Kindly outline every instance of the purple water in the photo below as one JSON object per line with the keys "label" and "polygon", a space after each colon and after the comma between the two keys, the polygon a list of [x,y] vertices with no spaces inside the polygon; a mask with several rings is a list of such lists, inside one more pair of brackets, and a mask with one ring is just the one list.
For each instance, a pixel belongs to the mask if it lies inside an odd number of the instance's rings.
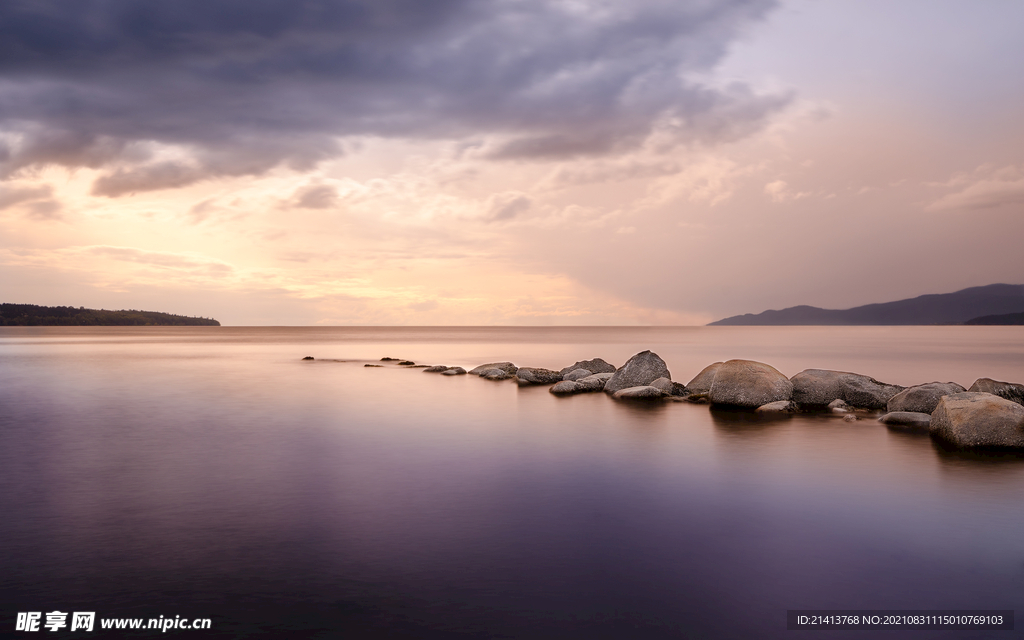
{"label": "purple water", "polygon": [[[428,364],[471,365],[498,360],[554,368],[597,356],[618,364],[647,347],[664,356],[676,380],[686,382],[707,364],[736,356],[765,361],[789,375],[809,367],[850,370],[903,385],[939,380],[969,385],[979,376],[1024,382],[1024,327],[630,328],[5,328],[0,334],[0,631],[13,636],[17,611],[97,611],[97,617],[211,617],[211,631],[175,632],[204,637],[759,638],[850,638],[850,632],[786,632],[786,609],[1012,609],[1024,599],[1024,458],[948,452],[924,436],[891,431],[869,418],[850,423],[824,415],[769,419],[683,403],[626,405],[599,393],[558,399],[545,390],[465,376],[446,377],[398,367],[366,368],[363,364],[389,355]],[[854,632],[857,637],[1006,638],[1015,632]]]}

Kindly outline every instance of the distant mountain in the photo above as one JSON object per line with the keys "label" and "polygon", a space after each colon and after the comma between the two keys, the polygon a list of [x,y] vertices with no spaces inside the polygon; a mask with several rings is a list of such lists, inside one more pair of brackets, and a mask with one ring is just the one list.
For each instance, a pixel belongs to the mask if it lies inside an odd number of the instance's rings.
{"label": "distant mountain", "polygon": [[820,325],[911,325],[964,324],[986,316],[1024,313],[1024,285],[994,284],[988,286],[974,287],[952,293],[924,295],[914,298],[892,302],[866,305],[844,310],[833,310],[807,306],[800,306],[730,317],[709,324],[723,326]]}
{"label": "distant mountain", "polygon": [[2,303],[0,307],[0,326],[220,326],[219,322],[213,319],[176,315],[159,312],[128,310],[113,311],[68,307],[51,307],[23,304],[14,304]]}
{"label": "distant mountain", "polygon": [[963,324],[970,325],[1024,325],[1024,312],[1020,313],[1014,313],[998,315],[989,315],[976,318],[967,321]]}

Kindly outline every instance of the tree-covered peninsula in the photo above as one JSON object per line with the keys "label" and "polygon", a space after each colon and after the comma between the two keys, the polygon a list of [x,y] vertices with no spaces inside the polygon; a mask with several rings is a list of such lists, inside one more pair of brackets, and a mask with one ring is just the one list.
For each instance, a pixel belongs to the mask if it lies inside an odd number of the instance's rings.
{"label": "tree-covered peninsula", "polygon": [[211,318],[193,317],[150,311],[124,310],[115,311],[88,309],[81,307],[51,307],[23,304],[1,303],[0,308],[0,326],[221,326],[218,321]]}

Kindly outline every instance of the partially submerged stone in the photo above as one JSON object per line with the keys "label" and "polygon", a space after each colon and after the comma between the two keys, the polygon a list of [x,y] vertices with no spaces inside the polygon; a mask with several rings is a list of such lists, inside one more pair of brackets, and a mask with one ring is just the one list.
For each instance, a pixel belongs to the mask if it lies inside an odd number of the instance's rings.
{"label": "partially submerged stone", "polygon": [[782,400],[773,402],[758,407],[754,412],[761,413],[796,413],[798,410],[798,406],[794,402],[787,400]]}
{"label": "partially submerged stone", "polygon": [[931,415],[926,413],[897,411],[887,413],[879,418],[878,421],[888,426],[905,428],[910,429],[919,429],[928,430],[931,422]]}
{"label": "partially submerged stone", "polygon": [[656,387],[648,385],[641,385],[618,390],[613,394],[613,398],[621,400],[642,400],[660,399],[666,394]]}
{"label": "partially submerged stone", "polygon": [[462,375],[468,373],[465,369],[461,367],[451,367],[442,372],[441,371],[441,375],[451,376],[458,375]]}
{"label": "partially submerged stone", "polygon": [[445,371],[451,368],[446,365],[432,365],[434,366],[429,366],[423,369],[424,372],[431,373],[440,373]]}
{"label": "partially submerged stone", "polygon": [[709,395],[710,403],[748,408],[755,408],[772,402],[790,400],[792,395],[793,385],[788,378],[773,367],[763,363],[746,360],[729,360],[720,366],[715,376]]}
{"label": "partially submerged stone", "polygon": [[620,390],[632,387],[648,385],[655,380],[662,377],[671,379],[671,375],[663,359],[648,349],[631,357],[622,367],[615,371],[604,387],[605,393],[613,393]]}
{"label": "partially submerged stone", "polygon": [[310,361],[314,360],[314,357],[312,356],[306,356],[302,358],[302,360],[307,361],[307,360]]}
{"label": "partially submerged stone", "polygon": [[1024,385],[1015,383],[1002,382],[987,378],[980,378],[967,390],[971,392],[984,392],[992,394],[1022,405],[1024,405]]}
{"label": "partially submerged stone", "polygon": [[591,360],[579,361],[574,364],[564,368],[560,372],[563,376],[572,371],[578,369],[584,369],[594,373],[614,373],[617,368],[600,358],[596,358]]}
{"label": "partially submerged stone", "polygon": [[829,403],[827,407],[831,413],[842,414],[851,413],[855,410],[847,403],[840,398]]}
{"label": "partially submerged stone", "polygon": [[963,392],[942,397],[931,415],[930,433],[934,437],[963,448],[1024,448],[1024,406],[993,394],[981,392]]}
{"label": "partially submerged stone", "polygon": [[585,369],[579,368],[581,369],[575,369],[567,373],[563,374],[563,380],[575,381],[589,376],[594,374],[595,372]]}
{"label": "partially submerged stone", "polygon": [[717,372],[723,363],[717,362],[706,367],[689,382],[685,386],[694,394],[707,394],[710,390],[715,378]]}
{"label": "partially submerged stone", "polygon": [[608,380],[614,374],[610,373],[598,373],[576,381],[577,388],[577,392],[595,392],[603,390]]}
{"label": "partially submerged stone", "polygon": [[554,384],[563,380],[560,372],[542,368],[522,367],[517,370],[516,375],[517,384],[521,386],[549,384]]}
{"label": "partially submerged stone", "polygon": [[817,407],[824,407],[836,400],[841,400],[854,407],[872,409],[882,409],[893,396],[902,391],[903,387],[882,383],[870,377],[848,372],[817,369],[808,369],[795,375],[790,379],[793,384],[793,400],[802,406]]}
{"label": "partially submerged stone", "polygon": [[398,362],[399,365],[404,365],[408,366],[415,365],[415,361],[405,360],[403,361]]}
{"label": "partially submerged stone", "polygon": [[579,385],[576,381],[566,381],[558,382],[549,389],[550,393],[557,395],[571,395],[579,392]]}
{"label": "partially submerged stone", "polygon": [[512,362],[498,362],[479,365],[468,372],[475,375],[481,375],[482,372],[492,369],[500,369],[510,374],[515,374],[518,368]]}
{"label": "partially submerged stone", "polygon": [[950,382],[944,383],[932,382],[906,388],[891,398],[887,404],[888,412],[901,411],[927,413],[931,414],[937,406],[942,396],[960,393],[967,391],[961,385]]}
{"label": "partially submerged stone", "polygon": [[666,395],[682,397],[690,394],[689,390],[681,383],[671,381],[670,379],[663,377],[657,379],[650,383],[650,386],[653,386],[663,391]]}
{"label": "partially submerged stone", "polygon": [[485,371],[480,374],[481,378],[494,381],[507,380],[516,376],[500,369],[491,369]]}

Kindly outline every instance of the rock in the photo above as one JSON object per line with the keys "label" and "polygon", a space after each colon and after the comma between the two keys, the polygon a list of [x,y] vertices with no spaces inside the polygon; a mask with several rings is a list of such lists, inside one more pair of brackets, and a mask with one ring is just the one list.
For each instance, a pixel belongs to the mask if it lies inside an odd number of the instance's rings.
{"label": "rock", "polygon": [[405,361],[401,361],[397,363],[400,365],[415,365],[415,362],[406,360]]}
{"label": "rock", "polygon": [[971,392],[986,392],[1020,404],[1024,406],[1024,385],[1015,383],[1002,382],[986,378],[980,378],[967,390]]}
{"label": "rock", "polygon": [[793,385],[786,376],[767,364],[746,360],[730,360],[721,364],[715,376],[709,395],[711,403],[738,407],[755,408],[772,402],[790,400],[792,395]]}
{"label": "rock", "polygon": [[670,379],[662,377],[657,379],[650,383],[650,386],[653,386],[661,390],[667,395],[680,397],[690,395],[689,390],[681,383],[671,381]]}
{"label": "rock", "polygon": [[930,434],[934,437],[960,447],[971,448],[975,447],[1024,448],[1024,406],[993,394],[981,392],[964,392],[942,396],[931,416]]}
{"label": "rock", "polygon": [[842,400],[854,407],[877,409],[885,408],[886,404],[891,397],[902,391],[903,387],[882,383],[867,376],[847,372],[816,369],[809,369],[794,375],[791,379],[793,386],[793,400],[803,406],[826,406],[835,400]]}
{"label": "rock", "polygon": [[594,373],[614,373],[617,368],[600,358],[595,359],[577,362],[573,365],[564,368],[560,371],[563,376],[577,369],[584,369]]}
{"label": "rock", "polygon": [[798,406],[794,402],[787,400],[782,400],[780,401],[772,402],[758,407],[754,412],[761,413],[796,413],[798,410]]}
{"label": "rock", "polygon": [[384,357],[380,359],[380,361],[385,362],[393,361],[397,361],[399,360],[398,358]]}
{"label": "rock", "polygon": [[311,361],[315,359],[313,356],[306,356],[301,359],[305,361],[307,360]]}
{"label": "rock", "polygon": [[514,375],[500,369],[492,369],[484,371],[480,376],[481,378],[494,381],[506,380],[515,377]]}
{"label": "rock", "polygon": [[576,369],[564,374],[563,375],[563,380],[575,381],[589,376],[595,374],[592,371],[584,369]]}
{"label": "rock", "polygon": [[383,367],[383,365],[375,364],[364,364],[364,367]]}
{"label": "rock", "polygon": [[887,404],[888,412],[902,411],[926,413],[932,414],[942,396],[965,392],[964,387],[952,382],[947,383],[933,382],[909,387],[892,397]]}
{"label": "rock", "polygon": [[901,427],[915,429],[929,429],[931,418],[930,414],[915,412],[906,412],[900,411],[887,413],[879,418],[878,421],[889,426]]}
{"label": "rock", "polygon": [[684,386],[694,394],[707,394],[710,390],[718,370],[723,363],[717,362],[706,367],[692,379],[689,383]]}
{"label": "rock", "polygon": [[522,386],[548,384],[553,384],[562,381],[562,375],[560,372],[542,368],[523,367],[516,370],[517,385]]}
{"label": "rock", "polygon": [[707,393],[694,393],[690,395],[685,397],[686,401],[696,404],[709,404],[710,402],[709,397]]}
{"label": "rock", "polygon": [[838,399],[829,403],[827,408],[833,413],[840,414],[851,413],[853,412],[853,408],[843,400]]}
{"label": "rock", "polygon": [[445,371],[451,368],[446,365],[436,365],[427,367],[422,371],[429,373],[440,373]]}
{"label": "rock", "polygon": [[671,379],[671,375],[665,363],[658,355],[646,350],[631,357],[622,367],[615,371],[604,387],[605,393],[612,393],[627,388],[648,385],[656,379],[663,377]]}
{"label": "rock", "polygon": [[576,381],[577,388],[577,392],[595,392],[603,390],[607,381],[613,374],[609,373],[599,373]]}
{"label": "rock", "polygon": [[858,416],[851,414],[847,414],[843,416],[843,420],[846,422],[854,422],[858,420]]}
{"label": "rock", "polygon": [[653,386],[647,385],[641,385],[618,390],[613,394],[613,398],[621,400],[626,399],[661,399],[665,394],[661,390]]}
{"label": "rock", "polygon": [[466,374],[468,372],[464,368],[460,367],[451,367],[440,373],[442,375],[450,376]]}
{"label": "rock", "polygon": [[559,382],[552,386],[549,390],[550,393],[558,395],[568,395],[578,393],[580,385],[576,382],[567,380]]}
{"label": "rock", "polygon": [[477,375],[481,375],[484,371],[492,369],[499,369],[514,375],[517,371],[517,366],[510,362],[501,362],[497,363],[491,363],[478,366],[470,370],[469,373]]}

